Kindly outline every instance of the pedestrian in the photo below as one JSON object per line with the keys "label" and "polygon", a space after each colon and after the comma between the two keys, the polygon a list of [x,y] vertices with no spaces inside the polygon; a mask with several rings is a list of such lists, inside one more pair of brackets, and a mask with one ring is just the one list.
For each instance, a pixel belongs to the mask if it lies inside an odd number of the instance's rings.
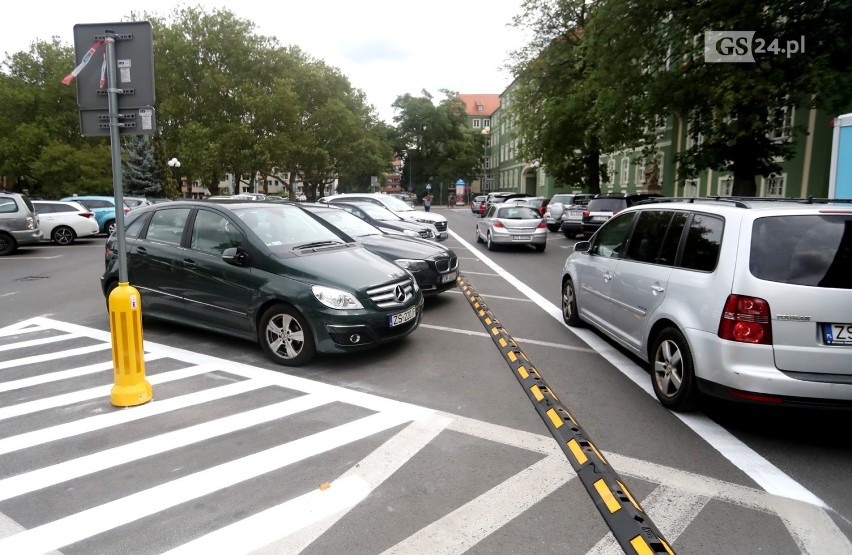
{"label": "pedestrian", "polygon": [[423,198],[423,203],[425,212],[430,212],[431,205],[432,201],[432,199],[431,195],[427,193]]}

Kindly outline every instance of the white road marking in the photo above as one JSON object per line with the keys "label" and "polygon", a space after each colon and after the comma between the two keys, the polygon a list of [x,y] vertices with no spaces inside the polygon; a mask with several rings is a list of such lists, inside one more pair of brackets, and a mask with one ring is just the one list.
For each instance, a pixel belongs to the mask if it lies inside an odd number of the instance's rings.
{"label": "white road marking", "polygon": [[18,348],[26,348],[50,343],[54,343],[79,338],[79,334],[64,334],[60,335],[27,341],[23,341],[12,344],[0,345],[0,352],[7,351]]}
{"label": "white road marking", "polygon": [[0,362],[0,369],[4,369],[56,360],[78,355],[91,353],[104,350],[111,349],[111,344],[99,344],[60,351],[16,359]]}
{"label": "white road marking", "polygon": [[[512,336],[516,341],[526,344],[534,344],[554,348],[592,353],[596,353],[595,349],[574,346],[557,343],[548,342]],[[421,324],[420,327],[442,331],[446,331],[463,335],[492,338],[489,334],[485,332],[473,331],[426,324]]]}
{"label": "white road marking", "polygon": [[[681,420],[723,456],[767,491],[773,494],[813,504],[822,507],[828,507],[822,500],[723,428],[704,415],[672,412],[673,415]],[[645,391],[655,398],[647,373],[627,357],[589,330],[571,328],[563,323],[561,308],[556,306],[486,256],[476,251],[484,263],[501,275],[520,292],[532,300],[543,310],[567,329],[585,342]],[[474,247],[465,241],[453,231],[448,232],[469,250],[474,251]]]}

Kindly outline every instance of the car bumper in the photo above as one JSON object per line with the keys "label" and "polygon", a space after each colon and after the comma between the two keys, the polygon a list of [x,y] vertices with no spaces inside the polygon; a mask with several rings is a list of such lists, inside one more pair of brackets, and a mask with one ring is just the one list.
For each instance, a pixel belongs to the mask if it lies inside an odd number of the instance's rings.
{"label": "car bumper", "polygon": [[11,234],[18,245],[22,245],[35,244],[40,242],[43,236],[41,229],[36,229],[34,230],[12,231]]}
{"label": "car bumper", "polygon": [[560,229],[561,231],[566,232],[579,233],[583,231],[583,225],[581,221],[571,220],[562,221]]}
{"label": "car bumper", "polygon": [[519,232],[509,233],[502,231],[492,231],[491,238],[492,242],[498,244],[546,244],[548,235],[547,237],[546,229],[537,229],[534,233],[524,232]]}
{"label": "car bumper", "polygon": [[421,295],[415,305],[415,317],[401,325],[390,327],[388,321],[390,315],[403,312],[411,308],[410,306],[391,311],[346,315],[335,314],[333,319],[324,317],[317,327],[317,351],[323,353],[336,353],[349,352],[372,348],[390,342],[404,338],[415,330],[421,322],[423,305],[423,300]]}
{"label": "car bumper", "polygon": [[833,379],[831,383],[824,381],[812,381],[793,378],[776,368],[772,346],[740,343],[720,339],[716,334],[695,330],[687,330],[686,336],[691,348],[700,390],[707,394],[733,400],[748,401],[751,394],[766,395],[781,398],[781,405],[818,406],[835,405],[852,407],[852,376],[824,375],[824,379]]}

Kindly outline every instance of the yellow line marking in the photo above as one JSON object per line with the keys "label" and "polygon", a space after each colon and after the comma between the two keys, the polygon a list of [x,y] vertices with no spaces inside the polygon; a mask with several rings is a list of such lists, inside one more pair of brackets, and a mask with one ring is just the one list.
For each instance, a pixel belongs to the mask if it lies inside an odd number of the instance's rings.
{"label": "yellow line marking", "polygon": [[491,329],[492,334],[494,335],[498,335],[500,332],[498,328],[496,327],[495,327]]}
{"label": "yellow line marking", "polygon": [[[498,340],[499,345],[503,348],[505,348],[508,344],[504,338],[500,338],[499,342]],[[514,358],[514,354],[510,352],[509,355],[513,358],[513,362],[518,359]]]}
{"label": "yellow line marking", "polygon": [[[603,479],[600,479],[594,483],[594,487],[612,514],[621,509],[621,506],[615,498],[607,485]],[[651,550],[646,553],[653,553]]]}
{"label": "yellow line marking", "polygon": [[553,423],[556,428],[561,427],[564,423],[560,416],[558,414],[555,409],[552,408],[547,411],[547,414]]}
{"label": "yellow line marking", "polygon": [[541,401],[544,400],[544,396],[541,392],[539,387],[536,385],[530,386],[530,390],[533,394],[537,401]]}
{"label": "yellow line marking", "polygon": [[486,325],[491,325],[492,321],[490,318],[486,317],[485,320],[484,319]]}
{"label": "yellow line marking", "polygon": [[588,458],[582,450],[578,443],[575,439],[571,439],[567,444],[572,453],[577,460],[580,465],[585,464],[588,460]]}
{"label": "yellow line marking", "polygon": [[632,495],[624,484],[620,480],[616,480],[622,491],[623,491],[635,508],[641,512],[644,512],[635,500]]}
{"label": "yellow line marking", "polygon": [[630,542],[633,547],[638,555],[653,555],[654,552],[641,536],[635,536]]}
{"label": "yellow line marking", "polygon": [[670,555],[674,555],[674,553],[667,543],[661,538],[658,538],[664,547]]}
{"label": "yellow line marking", "polygon": [[593,449],[597,455],[604,464],[608,464],[606,460],[603,456],[594,445],[592,442],[589,442],[589,447]]}
{"label": "yellow line marking", "polygon": [[529,374],[524,366],[520,366],[518,369],[518,373],[520,374],[523,379],[527,379],[529,376]]}

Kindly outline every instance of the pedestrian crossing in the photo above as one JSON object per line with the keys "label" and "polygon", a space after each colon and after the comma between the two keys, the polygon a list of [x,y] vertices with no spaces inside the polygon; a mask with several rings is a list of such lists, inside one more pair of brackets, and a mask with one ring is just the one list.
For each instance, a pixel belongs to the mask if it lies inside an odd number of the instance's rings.
{"label": "pedestrian crossing", "polygon": [[[411,533],[390,528],[375,538],[360,538],[376,553],[458,553],[476,549],[500,531],[523,525],[523,515],[570,488],[580,491],[573,469],[551,437],[523,432],[349,389],[145,341],[146,375],[154,390],[154,400],[138,407],[120,408],[111,406],[112,368],[109,333],[47,318],[34,318],[0,329],[0,553],[290,553],[309,552],[316,541],[333,539],[344,550],[354,531],[341,525],[356,516],[384,488],[404,489],[408,466],[448,435],[529,454],[530,461],[442,514],[403,516],[416,522]],[[770,520],[790,537],[785,541],[803,552],[852,552],[852,546],[823,508],[773,496],[759,490],[608,453],[607,458],[622,474],[648,484],[643,506],[674,546],[685,530],[700,528],[702,512],[713,502]],[[618,553],[619,549],[587,497],[580,505],[558,508],[566,520],[583,524],[595,537],[576,546],[570,536],[552,538],[553,552]],[[480,478],[475,469],[457,469],[473,480]]]}

